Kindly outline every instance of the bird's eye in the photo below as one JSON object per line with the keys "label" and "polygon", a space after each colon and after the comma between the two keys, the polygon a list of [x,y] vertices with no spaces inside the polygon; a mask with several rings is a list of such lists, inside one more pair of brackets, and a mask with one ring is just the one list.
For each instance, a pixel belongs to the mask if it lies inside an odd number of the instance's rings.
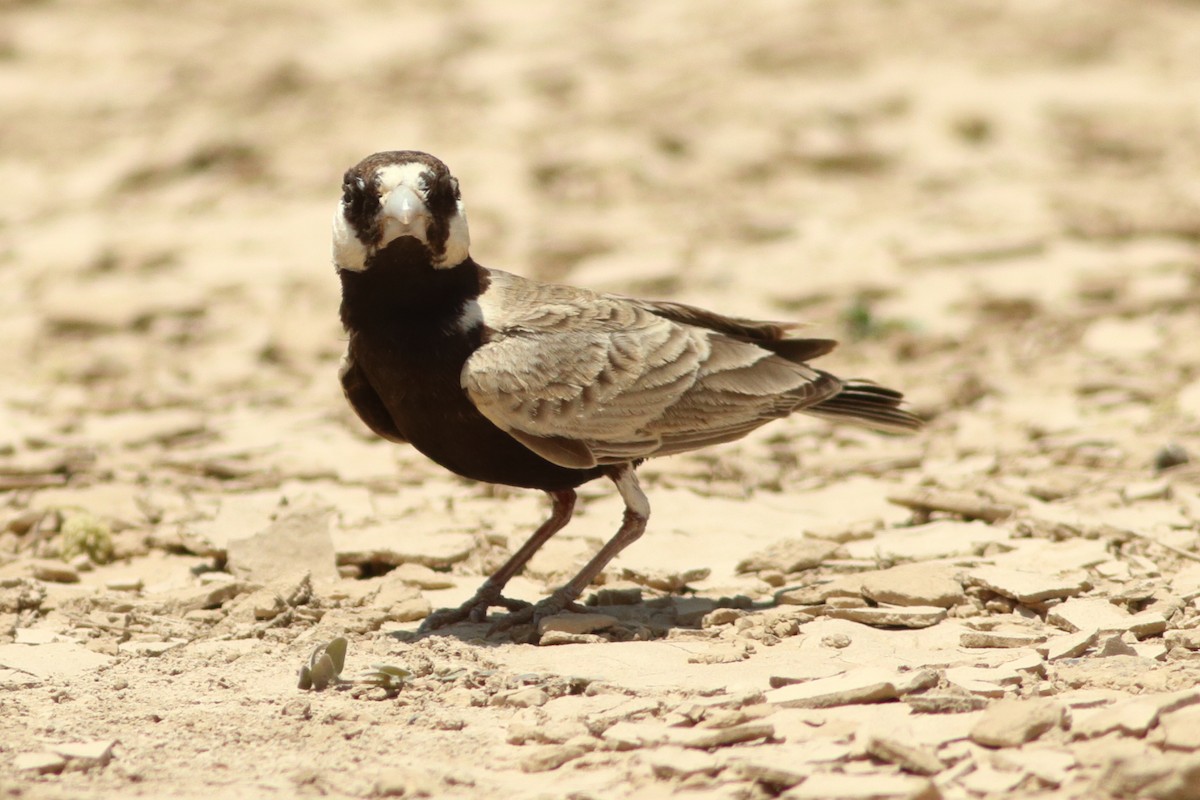
{"label": "bird's eye", "polygon": [[342,212],[346,219],[361,230],[365,230],[374,216],[379,211],[379,197],[373,186],[362,177],[347,172],[343,183]]}

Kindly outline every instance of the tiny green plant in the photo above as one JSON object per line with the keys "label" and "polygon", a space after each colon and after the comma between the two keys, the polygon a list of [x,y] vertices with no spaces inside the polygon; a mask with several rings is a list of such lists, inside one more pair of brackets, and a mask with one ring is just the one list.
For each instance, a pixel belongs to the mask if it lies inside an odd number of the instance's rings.
{"label": "tiny green plant", "polygon": [[411,672],[401,667],[385,664],[372,664],[371,670],[356,680],[341,679],[349,642],[343,637],[338,637],[328,642],[320,644],[312,651],[306,663],[300,668],[298,687],[303,690],[321,691],[331,686],[365,685],[381,688],[389,695],[397,693],[411,676]]}

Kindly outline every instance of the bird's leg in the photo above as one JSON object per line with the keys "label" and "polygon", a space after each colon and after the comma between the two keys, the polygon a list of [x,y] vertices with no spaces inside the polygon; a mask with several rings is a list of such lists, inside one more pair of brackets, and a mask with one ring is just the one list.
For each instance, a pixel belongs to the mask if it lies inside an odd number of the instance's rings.
{"label": "bird's leg", "polygon": [[526,602],[503,597],[501,593],[509,580],[520,572],[542,545],[569,522],[572,516],[576,497],[574,489],[547,492],[552,502],[551,515],[535,532],[528,541],[483,583],[472,598],[457,608],[439,610],[427,617],[420,627],[419,632],[426,632],[465,620],[478,621],[485,619],[489,608],[499,604],[512,612],[529,606]]}
{"label": "bird's leg", "polygon": [[622,524],[618,531],[586,565],[567,583],[554,592],[550,597],[532,606],[515,611],[498,620],[492,631],[504,630],[521,623],[531,622],[536,625],[540,619],[559,613],[573,604],[614,557],[643,534],[648,520],[650,510],[648,500],[641,488],[632,464],[621,464],[610,475],[626,505]]}

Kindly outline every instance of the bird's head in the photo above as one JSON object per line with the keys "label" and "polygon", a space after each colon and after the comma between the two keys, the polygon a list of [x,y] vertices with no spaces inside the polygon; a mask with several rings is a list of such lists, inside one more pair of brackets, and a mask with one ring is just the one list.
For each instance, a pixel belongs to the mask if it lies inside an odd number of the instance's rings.
{"label": "bird's head", "polygon": [[342,196],[333,218],[333,262],[338,270],[361,272],[369,269],[375,256],[394,242],[407,238],[424,247],[433,268],[450,268],[462,263],[469,256],[469,231],[457,181],[442,162],[433,156],[417,151],[387,151],[368,156],[345,173]]}

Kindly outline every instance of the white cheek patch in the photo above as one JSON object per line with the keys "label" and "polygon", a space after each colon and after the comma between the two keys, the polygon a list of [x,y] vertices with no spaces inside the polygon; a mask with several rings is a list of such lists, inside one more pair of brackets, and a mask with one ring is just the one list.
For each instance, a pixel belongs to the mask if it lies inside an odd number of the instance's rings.
{"label": "white cheek patch", "polygon": [[457,204],[457,213],[449,220],[449,231],[445,247],[445,252],[435,265],[437,267],[453,267],[463,262],[469,256],[470,236],[464,204],[459,200]]}
{"label": "white cheek patch", "polygon": [[366,246],[359,240],[353,229],[346,220],[340,200],[333,218],[332,259],[335,267],[340,270],[363,271],[366,267],[366,261],[368,253]]}

